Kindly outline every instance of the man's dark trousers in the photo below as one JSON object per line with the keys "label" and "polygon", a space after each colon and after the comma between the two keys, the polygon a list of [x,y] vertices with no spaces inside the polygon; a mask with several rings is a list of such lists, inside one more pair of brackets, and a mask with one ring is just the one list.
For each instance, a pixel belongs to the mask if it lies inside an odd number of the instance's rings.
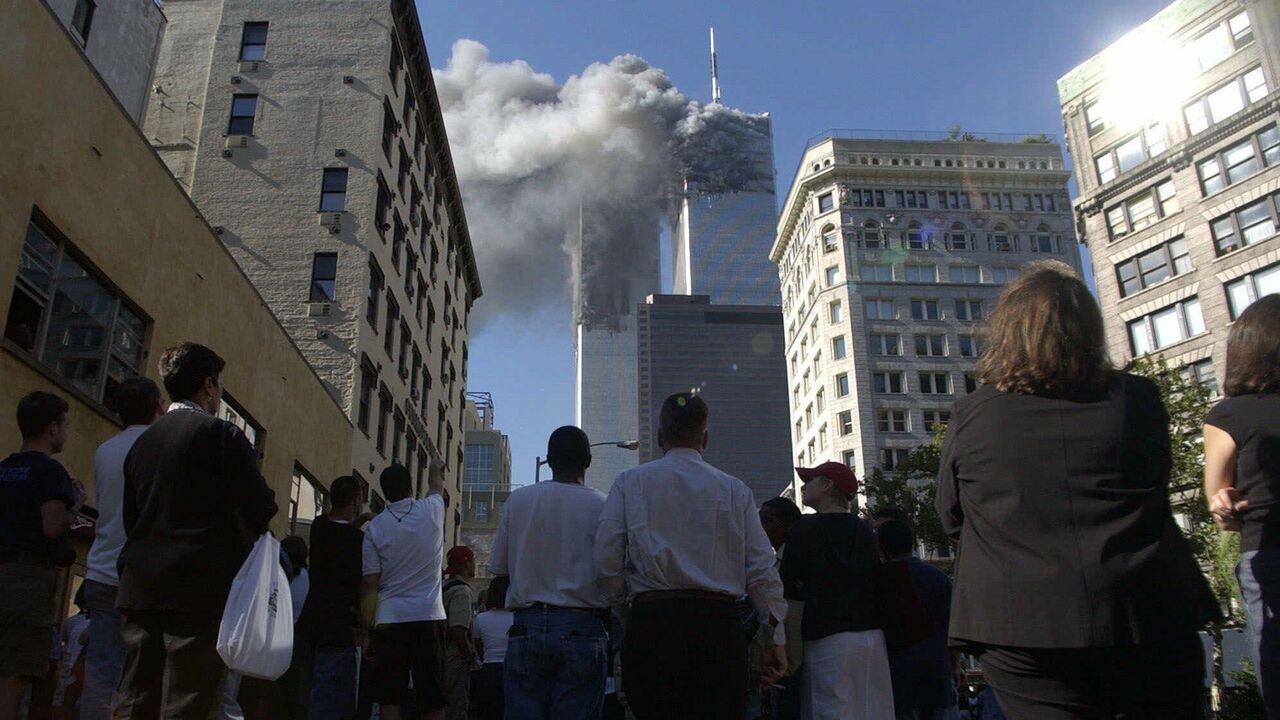
{"label": "man's dark trousers", "polygon": [[[125,663],[114,720],[151,720],[155,718],[202,720],[208,716],[225,674],[225,666],[215,649],[220,617],[207,611],[157,610],[125,610],[121,633],[125,649]],[[161,712],[162,696],[165,700],[163,716]]]}

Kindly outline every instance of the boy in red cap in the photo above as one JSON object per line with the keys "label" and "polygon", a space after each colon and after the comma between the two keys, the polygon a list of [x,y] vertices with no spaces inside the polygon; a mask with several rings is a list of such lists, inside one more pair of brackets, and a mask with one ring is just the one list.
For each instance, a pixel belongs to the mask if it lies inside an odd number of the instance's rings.
{"label": "boy in red cap", "polygon": [[859,484],[852,470],[840,462],[828,462],[813,468],[795,468],[803,484],[801,490],[802,503],[817,512],[803,516],[790,530],[780,570],[786,598],[804,601],[801,628],[804,644],[805,690],[803,700],[804,716],[816,720],[836,720],[856,717],[868,720],[893,720],[895,714],[886,645],[875,600],[877,571],[880,560],[875,534],[869,524],[850,510]]}
{"label": "boy in red cap", "polygon": [[474,552],[466,545],[451,547],[446,556],[447,563],[443,588],[443,601],[447,616],[446,656],[447,666],[445,694],[449,704],[446,716],[449,720],[466,720],[468,715],[470,676],[476,665],[476,656],[471,639],[474,593],[468,582],[476,573]]}

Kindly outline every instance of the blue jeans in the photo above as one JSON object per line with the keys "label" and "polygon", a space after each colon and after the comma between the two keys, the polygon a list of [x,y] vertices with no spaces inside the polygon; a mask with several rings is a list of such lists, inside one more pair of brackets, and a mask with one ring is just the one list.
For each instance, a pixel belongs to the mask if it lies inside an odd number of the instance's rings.
{"label": "blue jeans", "polygon": [[516,610],[505,659],[504,692],[504,717],[508,720],[596,720],[601,714],[607,673],[608,639],[605,627],[600,618],[590,612],[558,608],[539,607]]}
{"label": "blue jeans", "polygon": [[358,650],[355,646],[345,647],[313,647],[310,662],[310,692],[308,714],[309,720],[349,720],[355,716],[357,699]]}
{"label": "blue jeans", "polygon": [[85,598],[90,611],[89,642],[85,650],[85,683],[80,699],[80,719],[85,720],[110,720],[113,711],[115,693],[124,665],[124,648],[121,633],[121,613],[115,606],[118,587],[86,579],[84,583]]}
{"label": "blue jeans", "polygon": [[1276,616],[1280,608],[1280,550],[1257,550],[1242,553],[1236,572],[1244,604],[1250,644],[1258,685],[1270,718],[1280,718],[1280,619]]}

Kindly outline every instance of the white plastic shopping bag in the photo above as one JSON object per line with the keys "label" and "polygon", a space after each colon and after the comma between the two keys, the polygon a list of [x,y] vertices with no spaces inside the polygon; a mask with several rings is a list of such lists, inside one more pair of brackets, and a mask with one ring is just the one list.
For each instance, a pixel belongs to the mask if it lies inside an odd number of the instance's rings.
{"label": "white plastic shopping bag", "polygon": [[251,677],[274,680],[281,676],[290,666],[293,643],[292,603],[288,580],[280,563],[280,544],[268,531],[259,538],[233,581],[221,621],[216,648],[228,669]]}

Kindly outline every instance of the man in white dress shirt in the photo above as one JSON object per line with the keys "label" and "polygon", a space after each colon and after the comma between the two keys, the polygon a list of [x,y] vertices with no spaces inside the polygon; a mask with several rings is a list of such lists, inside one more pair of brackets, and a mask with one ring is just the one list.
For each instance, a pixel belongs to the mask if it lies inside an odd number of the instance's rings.
{"label": "man in white dress shirt", "polygon": [[491,573],[511,578],[505,606],[516,611],[505,658],[505,717],[527,720],[586,720],[600,717],[606,685],[608,642],[605,622],[611,602],[620,600],[620,583],[614,582],[612,590],[598,577],[593,560],[593,544],[606,496],[582,483],[591,458],[588,436],[578,427],[564,426],[551,433],[547,455],[554,479],[514,490],[503,507],[489,565]]}
{"label": "man in white dress shirt", "polygon": [[620,474],[605,503],[595,543],[596,566],[605,582],[624,578],[632,605],[622,653],[623,690],[637,719],[716,718],[742,720],[746,703],[747,638],[734,605],[735,599],[747,594],[763,622],[760,630],[774,636],[762,659],[761,681],[769,684],[786,672],[785,639],[781,623],[787,612],[771,544],[760,522],[751,491],[739,480],[707,464],[700,456],[708,441],[708,405],[695,393],[678,393],[667,398],[660,412],[659,442],[666,456]]}

